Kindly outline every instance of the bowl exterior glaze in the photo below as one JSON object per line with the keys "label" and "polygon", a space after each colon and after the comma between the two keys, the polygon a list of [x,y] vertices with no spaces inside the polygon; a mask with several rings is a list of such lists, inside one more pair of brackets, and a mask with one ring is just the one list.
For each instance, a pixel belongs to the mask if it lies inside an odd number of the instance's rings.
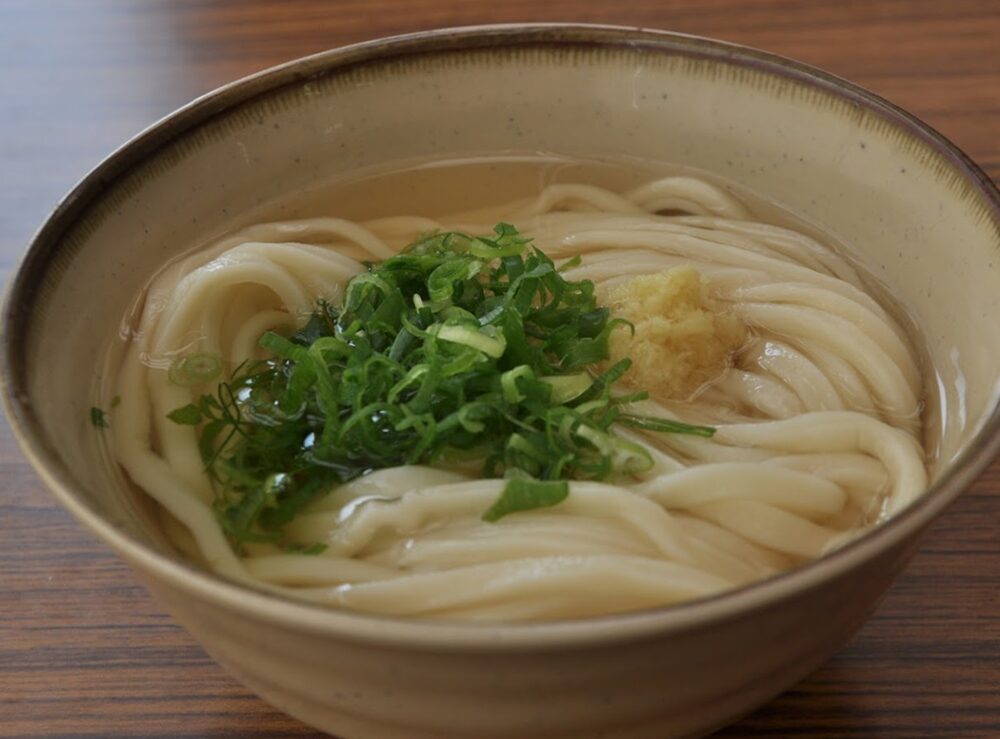
{"label": "bowl exterior glaze", "polygon": [[[569,26],[521,26],[435,32],[348,47],[282,66],[212,93],[149,129],[113,155],[74,190],[40,231],[8,293],[3,319],[3,379],[8,412],[25,452],[65,506],[130,561],[147,585],[220,663],[266,699],[309,724],[349,739],[459,737],[676,737],[702,735],[748,712],[818,667],[860,626],[911,555],[925,526],[983,469],[1000,444],[997,404],[1000,328],[996,321],[1000,290],[1000,196],[986,177],[947,141],[883,100],[821,72],[770,55],[718,42],[634,29]],[[749,588],[687,605],[609,618],[535,625],[461,625],[397,620],[320,610],[224,582],[183,562],[163,539],[86,422],[88,406],[113,374],[102,370],[109,342],[138,291],[163,263],[265,202],[318,181],[433,156],[534,153],[670,162],[706,170],[778,202],[847,246],[892,291],[924,334],[947,409],[933,486],[927,495],[891,522],[815,563]],[[79,367],[94,367],[98,386]]]}
{"label": "bowl exterior glaze", "polygon": [[751,711],[808,675],[837,651],[861,625],[912,553],[913,545],[903,541],[869,561],[867,572],[850,571],[761,607],[671,632],[605,640],[571,648],[450,649],[382,645],[280,625],[243,608],[231,609],[191,598],[188,592],[150,580],[147,584],[160,601],[231,674],[281,710],[339,737],[369,739],[596,739],[600,738],[655,739],[702,736]]}

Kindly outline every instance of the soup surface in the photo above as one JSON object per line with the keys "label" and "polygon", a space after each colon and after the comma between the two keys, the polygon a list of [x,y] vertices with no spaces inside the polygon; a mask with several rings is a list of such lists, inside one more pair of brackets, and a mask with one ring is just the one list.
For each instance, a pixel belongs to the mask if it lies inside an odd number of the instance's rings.
{"label": "soup surface", "polygon": [[135,486],[155,501],[163,528],[178,551],[233,580],[333,607],[396,615],[474,620],[521,620],[573,618],[660,606],[717,593],[787,570],[843,545],[923,493],[939,417],[922,357],[901,310],[855,260],[776,206],[701,173],[622,162],[590,162],[535,156],[430,162],[325,184],[246,214],[154,275],[109,353],[116,377],[106,413],[110,451]]}

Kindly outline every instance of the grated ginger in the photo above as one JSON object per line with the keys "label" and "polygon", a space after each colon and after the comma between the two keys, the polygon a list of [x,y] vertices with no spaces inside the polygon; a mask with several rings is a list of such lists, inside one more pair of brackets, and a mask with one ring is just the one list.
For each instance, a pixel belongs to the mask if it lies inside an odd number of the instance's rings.
{"label": "grated ginger", "polygon": [[623,380],[636,388],[648,391],[652,398],[682,400],[691,397],[699,388],[717,378],[729,367],[732,355],[746,342],[746,327],[738,317],[724,310],[710,297],[699,273],[691,266],[681,266],[655,274],[637,277],[608,291],[604,300],[614,315],[630,321],[635,327],[634,337],[626,328],[613,331],[610,340],[611,363],[628,356],[634,362]]}

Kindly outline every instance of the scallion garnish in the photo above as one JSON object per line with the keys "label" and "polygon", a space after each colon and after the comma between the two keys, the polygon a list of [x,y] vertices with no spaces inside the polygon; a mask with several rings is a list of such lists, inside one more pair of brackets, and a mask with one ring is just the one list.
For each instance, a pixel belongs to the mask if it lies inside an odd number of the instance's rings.
{"label": "scallion garnish", "polygon": [[[482,518],[491,522],[511,513],[559,504],[569,493],[568,479],[599,479],[645,471],[653,463],[645,449],[614,434],[616,422],[650,430],[711,436],[714,429],[626,414],[623,405],[647,397],[642,392],[616,398],[610,388],[630,366],[626,358],[598,373],[598,363],[608,359],[608,335],[628,325],[597,304],[591,281],[567,281],[553,263],[510,225],[501,223],[488,238],[452,232],[430,235],[350,281],[340,307],[322,301],[302,329],[288,338],[269,332],[259,342],[274,358],[244,365],[214,393],[168,414],[175,423],[197,426],[204,464],[218,491],[217,514],[234,545],[254,541],[283,542],[282,529],[309,501],[371,470],[405,464],[442,464],[457,457],[482,459],[484,476],[510,478],[501,496]],[[219,374],[212,355],[189,355],[171,367],[171,381],[197,385]]]}
{"label": "scallion garnish", "polygon": [[569,493],[568,481],[562,480],[537,480],[514,478],[507,482],[501,495],[483,515],[483,521],[494,522],[511,513],[553,506],[565,500]]}

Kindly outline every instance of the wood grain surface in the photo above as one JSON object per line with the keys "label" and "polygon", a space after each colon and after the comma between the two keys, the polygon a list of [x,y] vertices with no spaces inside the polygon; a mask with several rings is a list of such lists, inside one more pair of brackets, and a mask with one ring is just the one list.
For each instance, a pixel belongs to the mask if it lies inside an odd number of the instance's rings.
{"label": "wood grain surface", "polygon": [[[571,20],[657,27],[740,42],[812,63],[872,89],[928,121],[971,155],[997,181],[1000,169],[1000,0],[820,0],[507,0],[501,4],[450,0],[0,0],[0,273],[6,281],[34,230],[65,191],[113,148],[170,110],[225,82],[298,56],[356,41],[425,28],[491,22]],[[128,568],[57,506],[22,457],[4,420],[0,420],[0,737],[315,737],[317,733],[270,708],[222,672],[139,586]],[[874,617],[842,653],[796,688],[719,735],[723,737],[1000,737],[1000,464],[996,464],[936,524],[919,553]]]}

